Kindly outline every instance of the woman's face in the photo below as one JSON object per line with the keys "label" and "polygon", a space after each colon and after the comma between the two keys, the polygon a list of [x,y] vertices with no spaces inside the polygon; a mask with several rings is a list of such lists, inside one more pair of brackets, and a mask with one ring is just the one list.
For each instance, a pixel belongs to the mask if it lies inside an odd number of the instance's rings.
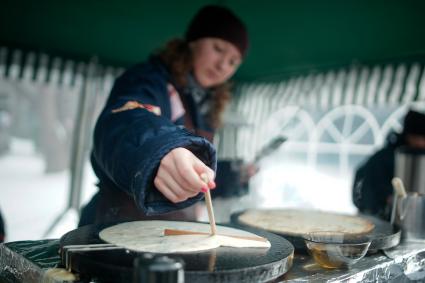
{"label": "woman's face", "polygon": [[242,60],[239,50],[230,42],[217,38],[202,38],[190,43],[190,47],[193,53],[193,71],[196,79],[201,86],[207,88],[219,85],[228,80],[236,71]]}

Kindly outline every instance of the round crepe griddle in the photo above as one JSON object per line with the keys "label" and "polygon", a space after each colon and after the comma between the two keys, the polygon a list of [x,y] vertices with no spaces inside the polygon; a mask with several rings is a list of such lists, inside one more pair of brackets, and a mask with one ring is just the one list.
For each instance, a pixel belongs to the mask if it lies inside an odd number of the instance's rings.
{"label": "round crepe griddle", "polygon": [[[212,282],[264,282],[272,280],[286,273],[291,268],[294,250],[293,245],[280,236],[261,230],[250,228],[243,229],[268,239],[271,244],[270,249],[254,248],[239,248],[221,247],[205,251],[190,253],[182,253],[164,254],[169,257],[184,260],[185,282],[199,282],[203,283]],[[133,270],[133,260],[143,253],[122,249],[117,250],[110,250],[83,252],[74,252],[68,257],[72,271],[79,274],[82,280],[96,280],[96,282],[132,282]],[[105,243],[97,236],[101,230],[112,225],[88,225],[69,232],[62,236],[60,240],[61,250],[64,246],[75,245],[100,244]],[[61,262],[65,266],[65,254],[61,252]]]}
{"label": "round crepe griddle", "polygon": [[[371,244],[368,251],[369,253],[373,253],[379,250],[386,249],[397,246],[399,244],[401,235],[401,230],[397,227],[395,227],[388,222],[379,219],[375,217],[363,215],[359,215],[359,216],[368,220],[374,224],[374,229],[364,235],[372,240]],[[302,235],[298,235],[281,233],[273,231],[273,233],[280,235],[292,243],[297,251],[304,252],[308,252]],[[248,224],[239,221],[239,216],[243,214],[246,211],[241,211],[231,215],[231,223],[242,229],[251,228]]]}

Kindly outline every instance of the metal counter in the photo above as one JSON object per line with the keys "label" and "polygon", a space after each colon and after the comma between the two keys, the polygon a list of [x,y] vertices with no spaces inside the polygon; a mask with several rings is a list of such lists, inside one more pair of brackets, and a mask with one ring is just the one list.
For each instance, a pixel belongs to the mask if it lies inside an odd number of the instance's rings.
{"label": "metal counter", "polygon": [[[291,270],[274,282],[396,282],[425,282],[425,241],[423,242],[414,242],[402,243],[395,248],[367,256],[352,266],[348,269],[323,269],[313,262],[312,258],[307,255],[295,255],[293,266]],[[58,267],[59,259],[58,251],[59,245],[58,240],[45,240],[41,241],[27,241],[6,243],[0,245],[0,282],[47,282],[51,283],[70,282],[70,281],[50,277],[52,268]]]}
{"label": "metal counter", "polygon": [[366,256],[348,269],[325,269],[316,264],[310,256],[306,255],[296,255],[294,261],[292,269],[277,282],[410,282],[418,281],[425,282],[425,241],[423,242],[415,242],[403,243],[392,249]]}

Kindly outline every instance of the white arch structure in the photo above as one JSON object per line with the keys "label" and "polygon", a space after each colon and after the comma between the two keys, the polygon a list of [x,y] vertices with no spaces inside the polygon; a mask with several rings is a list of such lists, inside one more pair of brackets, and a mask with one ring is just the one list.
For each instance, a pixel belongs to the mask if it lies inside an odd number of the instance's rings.
{"label": "white arch structure", "polygon": [[[340,172],[347,172],[349,169],[349,159],[350,155],[365,155],[370,154],[373,149],[382,144],[383,138],[380,132],[380,128],[376,119],[369,110],[362,106],[358,105],[344,105],[335,108],[327,113],[318,122],[312,135],[312,144],[313,150],[311,153],[315,164],[319,154],[333,153],[338,154],[340,162]],[[372,141],[362,142],[368,133],[372,133]],[[325,141],[325,136],[330,137],[330,141]],[[340,122],[338,126],[337,122]]]}

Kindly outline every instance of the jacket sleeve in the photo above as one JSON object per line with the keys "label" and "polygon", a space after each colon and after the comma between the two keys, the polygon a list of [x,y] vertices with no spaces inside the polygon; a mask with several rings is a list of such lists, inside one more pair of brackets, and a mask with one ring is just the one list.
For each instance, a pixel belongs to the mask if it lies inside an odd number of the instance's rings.
{"label": "jacket sleeve", "polygon": [[165,114],[159,116],[143,108],[130,109],[118,112],[111,111],[121,107],[129,101],[137,101],[138,103],[159,106],[164,114],[169,106],[166,84],[162,76],[158,76],[154,74],[141,77],[132,77],[132,73],[117,80],[110,97],[95,126],[92,161],[95,171],[99,178],[105,178],[115,186],[124,191],[134,198],[140,209],[147,215],[161,214],[189,206],[203,197],[202,193],[181,203],[175,204],[167,200],[154,186],[153,181],[162,158],[174,148],[181,147],[189,149],[208,166],[215,170],[216,166],[216,158],[214,146],[204,138],[193,134],[182,127],[174,125]]}

